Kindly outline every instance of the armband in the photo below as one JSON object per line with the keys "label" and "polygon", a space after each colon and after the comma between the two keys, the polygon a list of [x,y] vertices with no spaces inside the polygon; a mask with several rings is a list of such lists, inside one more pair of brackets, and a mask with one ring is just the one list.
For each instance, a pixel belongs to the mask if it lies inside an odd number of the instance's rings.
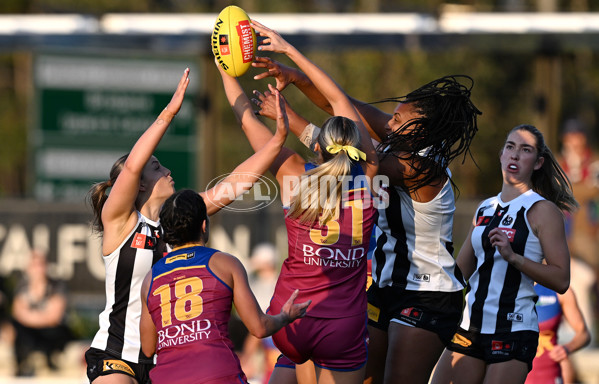
{"label": "armband", "polygon": [[314,152],[314,146],[316,142],[316,138],[317,138],[321,130],[320,128],[311,123],[309,123],[298,137],[301,142],[307,147]]}

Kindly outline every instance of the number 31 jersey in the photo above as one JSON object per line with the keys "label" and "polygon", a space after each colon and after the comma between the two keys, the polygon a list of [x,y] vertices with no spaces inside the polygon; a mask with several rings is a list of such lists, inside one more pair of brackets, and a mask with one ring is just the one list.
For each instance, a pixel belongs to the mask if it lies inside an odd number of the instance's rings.
{"label": "number 31 jersey", "polygon": [[306,225],[295,219],[285,217],[288,239],[288,257],[283,263],[272,301],[278,309],[285,303],[295,289],[300,289],[296,302],[312,301],[307,313],[308,317],[339,318],[365,313],[367,307],[366,292],[367,264],[367,254],[373,226],[376,220],[377,214],[373,199],[365,181],[361,165],[354,165],[352,169],[352,174],[341,200],[338,216],[324,225],[315,224]]}

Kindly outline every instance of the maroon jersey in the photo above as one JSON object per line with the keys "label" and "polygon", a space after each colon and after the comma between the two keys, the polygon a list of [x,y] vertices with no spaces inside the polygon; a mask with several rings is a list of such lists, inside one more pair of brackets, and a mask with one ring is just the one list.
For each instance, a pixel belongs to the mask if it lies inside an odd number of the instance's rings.
{"label": "maroon jersey", "polygon": [[208,262],[216,250],[199,246],[177,249],[170,253],[157,262],[152,269],[152,280],[147,299],[147,305],[158,334],[156,367],[149,372],[153,384],[200,383],[238,374],[241,382],[246,382],[231,341],[228,335],[228,323],[231,311],[233,296],[232,290],[209,269]]}
{"label": "maroon jersey", "polygon": [[536,355],[533,361],[533,366],[526,379],[526,384],[560,383],[562,379],[562,375],[560,363],[555,361],[549,357],[549,353],[557,344],[557,334],[562,318],[562,308],[556,292],[539,284],[535,284],[534,288],[538,296],[535,308],[538,314],[539,328],[539,341]]}
{"label": "maroon jersey", "polygon": [[295,289],[299,289],[299,295],[295,302],[313,301],[306,314],[311,317],[336,318],[351,316],[366,312],[367,306],[366,292],[367,264],[367,253],[372,230],[377,214],[360,165],[352,167],[352,175],[343,195],[337,217],[321,226],[317,223],[305,225],[298,220],[286,217],[285,221],[288,235],[288,258],[284,261],[274,294],[272,303],[273,307],[280,308],[290,296]]}

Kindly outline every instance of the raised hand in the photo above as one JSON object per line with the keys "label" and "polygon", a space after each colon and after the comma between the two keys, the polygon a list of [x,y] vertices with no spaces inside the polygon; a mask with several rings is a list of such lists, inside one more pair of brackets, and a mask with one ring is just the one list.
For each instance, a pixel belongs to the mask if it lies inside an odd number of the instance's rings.
{"label": "raised hand", "polygon": [[[262,93],[256,90],[253,90],[254,97],[250,100],[260,109],[255,112],[259,115],[275,120],[277,116],[278,109],[276,105],[276,98],[273,92],[277,90],[273,86],[269,84],[269,89]],[[287,103],[285,99],[281,93],[280,95],[281,101],[286,111],[287,108]]]}
{"label": "raised hand", "polygon": [[286,53],[291,46],[288,42],[283,39],[279,33],[273,30],[268,28],[256,21],[252,19],[251,25],[254,29],[260,36],[265,37],[260,43],[257,49],[260,51],[270,51],[280,53]]}
{"label": "raised hand", "polygon": [[295,70],[267,57],[259,57],[257,56],[252,64],[253,67],[266,69],[267,70],[253,77],[256,80],[260,80],[269,77],[273,77],[276,81],[276,87],[279,91],[283,91],[289,84],[293,82],[293,77]]}
{"label": "raised hand", "polygon": [[169,103],[165,109],[174,115],[178,113],[182,105],[184,98],[185,93],[189,83],[189,77],[190,69],[186,68],[179,82],[176,90],[171,99]]}
{"label": "raised hand", "polygon": [[275,99],[276,117],[276,128],[275,137],[281,137],[283,142],[284,142],[286,138],[289,131],[289,124],[288,117],[286,111],[286,105],[283,97],[278,90],[274,89],[269,85],[273,93]]}

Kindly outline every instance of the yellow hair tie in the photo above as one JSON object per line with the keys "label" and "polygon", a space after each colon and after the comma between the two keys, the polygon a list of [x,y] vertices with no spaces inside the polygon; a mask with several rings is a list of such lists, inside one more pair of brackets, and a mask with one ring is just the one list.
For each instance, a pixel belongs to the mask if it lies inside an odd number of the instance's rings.
{"label": "yellow hair tie", "polygon": [[366,160],[366,154],[354,147],[349,145],[342,145],[335,143],[336,144],[326,146],[326,150],[330,153],[335,154],[343,150],[346,152],[349,157],[355,161]]}

